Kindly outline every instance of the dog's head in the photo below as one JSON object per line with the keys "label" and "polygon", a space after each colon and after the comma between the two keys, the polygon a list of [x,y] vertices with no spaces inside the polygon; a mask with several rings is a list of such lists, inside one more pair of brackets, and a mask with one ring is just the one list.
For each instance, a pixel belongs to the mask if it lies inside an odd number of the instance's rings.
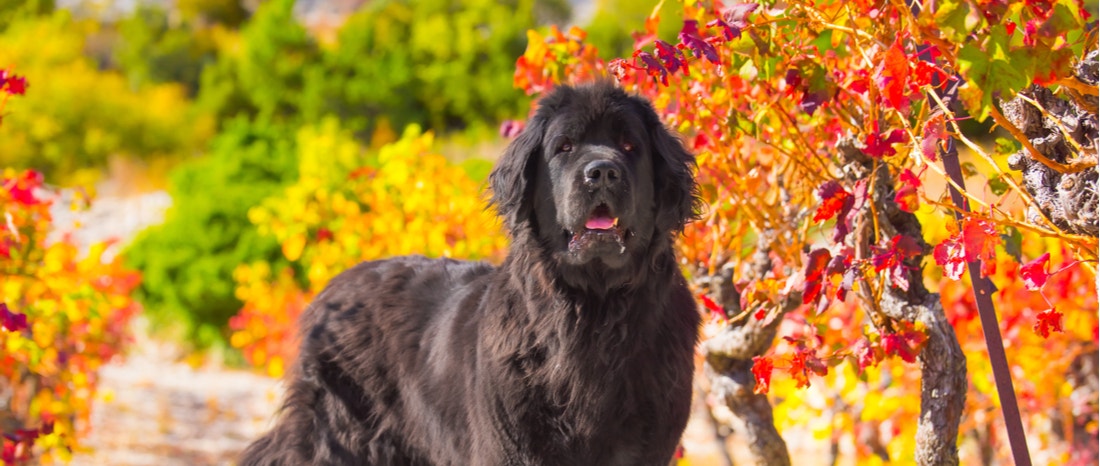
{"label": "dog's head", "polygon": [[490,176],[493,202],[515,240],[532,239],[561,265],[613,269],[641,266],[631,259],[644,257],[656,238],[668,238],[696,215],[699,200],[693,175],[694,159],[675,136],[666,129],[647,100],[627,94],[610,83],[603,82],[579,87],[559,87],[540,100],[538,108],[522,132],[509,146]]}

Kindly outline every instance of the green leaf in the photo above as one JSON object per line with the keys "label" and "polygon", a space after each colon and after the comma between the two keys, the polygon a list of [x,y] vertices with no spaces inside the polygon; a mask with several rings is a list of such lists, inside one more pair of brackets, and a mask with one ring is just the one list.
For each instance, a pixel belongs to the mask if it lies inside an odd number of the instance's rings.
{"label": "green leaf", "polygon": [[[820,34],[818,36],[812,43],[816,48],[819,55],[824,55],[827,50],[835,50],[834,46],[832,44],[833,30],[827,29]],[[837,52],[838,56],[847,56],[846,48],[841,48],[835,52]]]}
{"label": "green leaf", "polygon": [[1032,60],[1025,52],[1012,50],[1009,45],[1010,39],[1004,26],[999,24],[991,29],[990,35],[987,41],[986,50],[990,58],[984,87],[987,92],[995,94],[1001,93],[1001,98],[1009,98],[1017,92],[1030,84],[1031,73],[1026,71],[1032,69]]}
{"label": "green leaf", "polygon": [[751,81],[756,78],[758,74],[758,70],[755,65],[752,59],[748,59],[739,69],[739,76],[743,79]]}
{"label": "green leaf", "polygon": [[988,185],[991,192],[995,195],[1000,196],[1006,193],[1009,189],[1009,185],[998,175],[989,178]]}
{"label": "green leaf", "polygon": [[1012,226],[1005,226],[1004,228],[1006,232],[1000,235],[1002,239],[1005,252],[1015,258],[1017,262],[1021,262],[1022,250],[1022,235],[1019,230]]}
{"label": "green leaf", "polygon": [[934,14],[934,19],[936,23],[952,42],[963,43],[969,35],[980,23],[982,18],[977,10],[964,0],[947,0],[939,3],[938,7]]}
{"label": "green leaf", "polygon": [[1078,13],[1078,9],[1070,0],[1060,0],[1053,6],[1053,11],[1048,19],[1040,28],[1042,33],[1054,36],[1059,36],[1065,34],[1070,31],[1083,27],[1083,22]]}
{"label": "green leaf", "polygon": [[966,79],[968,85],[960,90],[960,97],[971,114],[980,120],[984,120],[989,114],[989,108],[994,97],[1007,99],[1031,83],[1034,66],[1032,58],[1023,50],[1013,50],[1009,45],[1010,39],[1004,25],[996,25],[991,30],[990,34],[981,46],[970,43],[963,45],[958,54],[958,62],[961,75]]}
{"label": "green leaf", "polygon": [[995,143],[995,150],[996,154],[1004,156],[1011,155],[1019,150],[1019,144],[1014,140],[1002,137],[997,137]]}
{"label": "green leaf", "polygon": [[743,133],[754,137],[758,137],[758,131],[757,124],[752,119],[738,113],[732,113],[727,121],[727,127],[734,128]]}
{"label": "green leaf", "polygon": [[963,162],[961,165],[961,169],[963,174],[965,178],[969,178],[979,174],[976,166],[971,162]]}

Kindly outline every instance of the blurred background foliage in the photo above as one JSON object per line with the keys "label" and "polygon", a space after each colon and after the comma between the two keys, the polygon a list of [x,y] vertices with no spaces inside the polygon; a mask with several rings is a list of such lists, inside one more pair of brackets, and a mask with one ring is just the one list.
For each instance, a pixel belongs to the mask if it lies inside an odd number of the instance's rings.
{"label": "blurred background foliage", "polygon": [[[446,155],[480,189],[502,142],[497,130],[504,120],[525,118],[531,98],[511,85],[515,62],[527,46],[526,30],[573,23],[590,28],[590,42],[609,57],[629,52],[635,43],[631,33],[651,13],[653,5],[615,0],[580,2],[558,0],[296,1],[190,0],[123,3],[82,0],[61,2],[0,0],[0,67],[16,66],[32,85],[31,92],[6,104],[0,129],[0,166],[39,169],[52,184],[124,196],[153,189],[166,190],[173,200],[163,224],[142,232],[125,248],[125,261],[145,275],[137,293],[154,327],[197,349],[228,346],[228,319],[245,305],[235,293],[233,274],[238,265],[265,262],[276,274],[285,269],[304,290],[312,287],[300,262],[287,260],[277,235],[264,234],[248,219],[250,209],[279,202],[275,197],[297,181],[303,154],[317,153],[319,141],[309,133],[339,130],[356,155],[339,167],[342,176],[377,159],[379,149],[398,141],[408,126],[434,136],[430,153]],[[675,21],[662,23],[661,37],[675,38]],[[674,16],[679,6],[671,2],[662,8]]]}
{"label": "blurred background foliage", "polygon": [[204,348],[222,342],[225,323],[242,305],[233,295],[232,271],[239,263],[262,260],[280,264],[279,248],[274,240],[263,236],[247,221],[248,209],[277,192],[297,176],[297,143],[286,135],[295,131],[287,127],[238,117],[226,124],[225,128],[212,142],[206,156],[179,165],[172,173],[168,190],[174,202],[163,223],[142,232],[129,248],[126,256],[130,266],[144,272],[144,280],[137,293],[153,320],[154,328],[174,329],[188,341]]}
{"label": "blurred background foliage", "polygon": [[[32,328],[53,325],[70,335],[33,341],[16,332],[3,333],[23,347],[6,346],[19,364],[5,366],[46,375],[58,393],[24,397],[25,412],[0,418],[4,433],[27,426],[26,418],[41,417],[39,446],[67,453],[75,443],[73,420],[86,421],[98,366],[125,348],[124,329],[138,309],[128,299],[137,297],[154,331],[191,349],[280,376],[293,356],[296,316],[332,276],[360,261],[407,253],[499,261],[506,241],[482,196],[492,159],[503,150],[502,122],[525,119],[532,99],[512,81],[528,42],[557,60],[630,57],[639,44],[638,29],[670,43],[679,43],[683,1],[597,0],[0,0],[0,70],[24,75],[31,86],[23,97],[0,100],[0,168],[10,168],[0,179],[46,180],[44,191],[117,198],[166,192],[173,201],[162,222],[128,237],[119,261],[114,244],[78,249],[71,239],[35,242],[31,251],[55,251],[24,262],[53,268],[0,281],[5,316],[26,315]],[[825,383],[834,402],[816,400],[788,380],[775,383],[776,419],[782,429],[807,428],[821,441],[840,427],[875,432],[916,428],[916,374],[900,363],[871,377],[847,369],[831,371]],[[1068,336],[1044,348],[1025,318],[1047,306],[1090,311],[1097,307],[1093,282],[1080,273],[1060,273],[1057,302],[1025,290],[1013,267],[999,267],[998,309],[1010,309],[1010,337],[1059,358],[1029,357],[1022,372],[1038,374],[1076,356],[1064,346],[1097,340],[1094,312],[1066,317]],[[973,367],[967,434],[990,446],[990,407],[996,403],[984,366]],[[943,286],[966,351],[984,360],[968,284],[954,281]],[[777,58],[697,78],[765,84],[783,75]],[[785,86],[758,91],[715,84],[715,96],[776,100],[753,108],[765,114],[803,91]],[[726,235],[753,250],[755,232],[746,232],[752,222],[721,222],[695,230],[697,252],[711,250],[707,239]],[[1074,387],[1042,378],[1021,385],[1031,406],[1051,406]],[[57,231],[46,204],[33,203],[15,225],[42,236]],[[768,158],[753,149],[749,176],[729,180],[726,189],[756,192]],[[1051,265],[1070,263],[1056,242],[1017,242],[1015,260],[1051,249]],[[51,364],[67,348],[97,348],[98,356],[69,369]],[[921,218],[930,241],[941,242],[950,230],[939,212],[933,221]],[[990,138],[991,122],[963,121],[963,133]],[[691,112],[708,101],[694,98],[679,117],[711,119],[711,111]],[[980,15],[968,6],[950,19],[969,24]],[[893,458],[907,458],[913,442],[894,442]],[[731,144],[738,138],[695,138],[691,144]],[[806,61],[816,78],[832,61]],[[716,133],[745,131],[724,122],[709,127]],[[581,76],[558,63],[528,63],[526,68],[552,67]],[[791,53],[802,54],[836,45],[827,41]],[[110,306],[79,301],[102,293]],[[89,335],[68,331],[72,327],[94,329]],[[989,176],[963,164],[971,176]],[[749,50],[753,36],[738,40]],[[812,2],[830,8],[841,2]],[[1095,15],[1095,1],[1083,7]],[[878,409],[835,408],[869,405]]]}

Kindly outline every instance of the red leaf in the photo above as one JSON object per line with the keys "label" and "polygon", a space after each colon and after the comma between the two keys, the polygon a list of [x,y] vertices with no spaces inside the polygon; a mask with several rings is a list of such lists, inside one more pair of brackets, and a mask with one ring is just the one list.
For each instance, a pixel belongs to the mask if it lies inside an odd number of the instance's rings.
{"label": "red leaf", "polygon": [[837,299],[842,301],[846,299],[847,292],[853,291],[854,283],[858,275],[859,271],[857,268],[851,268],[844,272],[842,279],[837,289],[836,298]]}
{"label": "red leaf", "polygon": [[908,185],[904,185],[897,190],[894,200],[900,210],[911,213],[916,212],[920,205],[919,197],[915,188]]}
{"label": "red leaf", "polygon": [[930,161],[937,162],[939,145],[940,141],[944,139],[946,132],[943,115],[940,114],[928,120],[924,127],[923,136],[921,142],[921,150],[924,157]]}
{"label": "red leaf", "polygon": [[726,315],[725,309],[721,306],[712,300],[705,294],[700,294],[699,296],[703,302],[704,306],[713,313],[717,313],[722,315]]}
{"label": "red leaf", "polygon": [[725,9],[722,13],[720,18],[717,18],[706,24],[709,27],[720,27],[724,39],[728,41],[741,37],[741,31],[749,25],[745,18],[753,11],[754,11],[760,6],[754,3],[740,3]]}
{"label": "red leaf", "polygon": [[822,203],[817,210],[813,218],[814,222],[830,219],[843,210],[845,206],[851,204],[851,194],[844,189],[836,180],[829,180],[823,184],[817,189],[817,193],[822,200]]}
{"label": "red leaf", "polygon": [[824,272],[831,259],[831,253],[826,249],[816,249],[809,253],[806,263],[806,267],[804,271],[805,281],[803,289],[803,304],[808,304],[816,301],[819,296],[823,286],[824,276]]}
{"label": "red leaf", "polygon": [[636,50],[633,55],[636,59],[640,59],[644,66],[642,67],[636,67],[636,69],[643,69],[649,75],[660,79],[661,83],[667,86],[669,84],[668,79],[668,70],[662,65],[660,61],[651,54],[640,50]]}
{"label": "red leaf", "polygon": [[774,366],[770,358],[762,356],[754,356],[752,370],[755,382],[754,393],[759,394],[765,394],[769,391],[770,385],[770,381]]}
{"label": "red leaf", "polygon": [[872,261],[875,267],[876,272],[880,272],[884,269],[899,266],[905,259],[921,254],[921,249],[916,240],[909,236],[898,234],[892,238],[889,246],[881,253],[872,257]]}
{"label": "red leaf", "polygon": [[900,357],[905,361],[911,363],[915,362],[917,357],[923,348],[927,340],[927,335],[922,331],[918,330],[914,324],[909,322],[898,322],[898,331],[894,333],[882,334],[882,349],[886,355],[895,355]]}
{"label": "red leaf", "polygon": [[682,68],[687,72],[682,59],[683,56],[681,51],[665,41],[657,40],[655,43],[655,51],[658,57],[664,66],[671,73],[675,73]]}
{"label": "red leaf", "polygon": [[958,252],[955,246],[946,241],[934,247],[933,256],[936,262],[944,268],[945,276],[953,280],[958,280],[961,276],[966,266],[966,262]]}
{"label": "red leaf", "polygon": [[795,379],[797,388],[801,388],[810,386],[809,376],[811,372],[820,376],[827,376],[828,369],[822,360],[817,357],[814,350],[805,346],[804,342],[798,342],[795,348],[795,352],[791,360],[791,366],[787,372]]}
{"label": "red leaf", "polygon": [[26,170],[21,177],[13,179],[5,179],[0,182],[9,192],[13,200],[21,204],[29,206],[34,205],[39,203],[34,194],[34,190],[42,186],[44,179],[42,173],[32,170]]}
{"label": "red leaf", "polygon": [[16,451],[17,443],[4,439],[3,442],[3,449],[1,454],[0,452],[0,458],[4,463],[5,465],[10,464],[15,464],[17,457]]}
{"label": "red leaf", "polygon": [[1049,276],[1046,270],[1050,255],[1049,253],[1045,253],[1037,259],[1020,266],[1020,273],[1024,281],[1026,287],[1030,290],[1038,290],[1042,288]]}
{"label": "red leaf", "polygon": [[847,235],[851,230],[855,221],[859,219],[864,204],[867,200],[867,179],[861,179],[854,184],[852,195],[852,201],[844,205],[839,214],[835,229],[833,240],[836,244],[843,242]]}
{"label": "red leaf", "polygon": [[1023,42],[1025,46],[1032,47],[1036,45],[1036,35],[1040,25],[1043,21],[1042,17],[1037,17],[1030,20],[1025,24],[1023,38]]}
{"label": "red leaf", "polygon": [[702,148],[706,147],[710,144],[710,140],[708,136],[704,133],[701,132],[696,134],[692,141],[692,148],[697,151]]}
{"label": "red leaf", "polygon": [[899,180],[904,184],[910,186],[914,188],[918,188],[922,185],[918,175],[913,173],[910,169],[906,168],[907,169],[903,169],[899,175]]}
{"label": "red leaf", "polygon": [[874,130],[869,134],[865,142],[865,147],[864,152],[868,155],[875,158],[879,158],[892,156],[897,153],[892,144],[903,143],[907,141],[907,134],[901,129],[895,129],[888,132],[878,133],[878,124],[876,121],[873,125]]}
{"label": "red leaf", "polygon": [[923,86],[933,84],[934,78],[942,85],[946,83],[948,78],[947,74],[937,67],[925,61],[922,60],[917,62],[913,71],[910,84],[918,89]]}
{"label": "red leaf", "polygon": [[741,28],[742,29],[748,26],[746,19],[749,14],[758,9],[760,5],[755,3],[740,3],[727,7],[722,13],[722,19],[727,23],[737,28]]}
{"label": "red leaf", "polygon": [[707,23],[707,27],[717,27],[721,30],[723,38],[728,41],[741,37],[741,28],[735,27],[727,23],[722,19],[718,18]]}
{"label": "red leaf", "polygon": [[865,95],[869,89],[870,85],[868,76],[867,75],[867,70],[863,69],[853,71],[850,75],[852,78],[846,87],[850,91],[860,95]]}
{"label": "red leaf", "polygon": [[993,273],[995,269],[995,247],[1001,240],[993,224],[984,220],[969,217],[963,220],[960,229],[934,248],[933,256],[937,263],[944,267],[945,273],[951,279],[956,280],[960,278],[967,263],[982,260],[982,268],[981,272],[983,276]]}
{"label": "red leaf", "polygon": [[916,362],[916,355],[908,346],[900,336],[893,334],[887,334],[882,336],[882,346],[886,355],[895,355],[900,357],[905,361],[911,363]]}
{"label": "red leaf", "polygon": [[907,291],[909,284],[907,274],[908,269],[904,263],[907,259],[920,255],[922,250],[918,242],[910,236],[900,234],[893,237],[888,247],[880,253],[873,256],[872,261],[877,272],[887,269],[892,284],[898,288]]}
{"label": "red leaf", "polygon": [[857,362],[858,373],[861,374],[868,367],[875,367],[881,361],[882,357],[881,351],[877,351],[874,345],[868,339],[864,338],[857,343],[853,349],[853,353]]}
{"label": "red leaf", "polygon": [[8,94],[15,95],[24,95],[27,87],[28,87],[25,77],[15,75],[11,75],[7,80],[5,90]]}
{"label": "red leaf", "polygon": [[1037,316],[1037,321],[1033,328],[1035,332],[1044,338],[1048,338],[1051,331],[1059,332],[1063,332],[1062,323],[1062,313],[1053,308],[1040,312]]}
{"label": "red leaf", "polygon": [[893,108],[904,111],[909,107],[909,101],[910,97],[908,93],[909,88],[908,84],[910,72],[909,67],[909,58],[903,49],[901,40],[897,40],[886,52],[875,83],[880,87],[887,103]]}
{"label": "red leaf", "polygon": [[26,315],[10,311],[6,303],[0,303],[0,324],[4,328],[11,332],[17,332],[27,328],[27,320]]}
{"label": "red leaf", "polygon": [[712,63],[719,64],[720,60],[717,51],[714,46],[701,37],[698,30],[698,23],[694,20],[684,20],[684,25],[678,37],[683,46],[691,50],[693,55],[697,58],[704,57]]}

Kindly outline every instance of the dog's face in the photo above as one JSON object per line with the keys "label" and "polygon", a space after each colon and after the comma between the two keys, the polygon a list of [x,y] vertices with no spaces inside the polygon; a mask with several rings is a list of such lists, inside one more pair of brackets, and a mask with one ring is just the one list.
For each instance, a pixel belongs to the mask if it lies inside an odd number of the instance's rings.
{"label": "dog's face", "polygon": [[540,101],[538,109],[520,136],[512,142],[490,177],[493,200],[515,240],[531,237],[562,265],[620,269],[645,256],[655,237],[680,230],[693,216],[697,202],[696,187],[692,174],[694,160],[678,140],[664,128],[648,101],[627,94],[606,82],[583,87],[559,87]]}

